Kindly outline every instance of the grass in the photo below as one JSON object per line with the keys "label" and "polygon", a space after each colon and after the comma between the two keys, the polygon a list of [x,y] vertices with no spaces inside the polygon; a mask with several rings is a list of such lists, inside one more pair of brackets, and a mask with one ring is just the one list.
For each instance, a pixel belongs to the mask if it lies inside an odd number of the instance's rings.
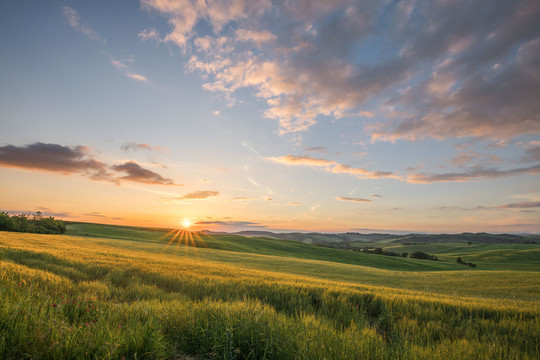
{"label": "grass", "polygon": [[492,270],[515,270],[536,271],[540,270],[540,244],[473,244],[469,245],[461,243],[442,243],[440,244],[433,243],[422,245],[399,245],[383,246],[384,250],[394,251],[399,253],[406,252],[421,251],[436,255],[441,259],[446,261],[455,262],[458,257],[470,262],[481,264],[481,269]]}
{"label": "grass", "polygon": [[192,233],[180,231],[172,231],[164,229],[155,229],[133,228],[110,225],[104,225],[82,223],[68,226],[68,234],[131,240],[135,241],[152,242],[166,244],[173,248],[178,245],[186,245],[192,248],[201,249],[205,248],[226,251],[276,256],[290,258],[316,260],[347,264],[366,266],[383,269],[410,271],[462,270],[463,268],[453,261],[443,262],[427,262],[419,260],[388,257],[382,258],[362,253],[323,247],[287,240],[264,238],[255,238],[232,235],[208,235],[201,233]]}
{"label": "grass", "polygon": [[[422,269],[420,260],[399,259],[403,264],[384,261],[386,257],[368,254],[345,263],[331,260],[349,252],[308,246],[307,255],[299,255],[303,248],[278,240],[242,240],[234,247],[234,237],[213,237],[207,247],[186,246],[157,236],[149,238],[147,230],[133,229],[136,238],[130,239],[122,229],[115,229],[115,239],[74,236],[0,233],[0,359],[180,359],[190,357],[207,359],[535,359],[540,351],[539,293],[538,270],[512,271]],[[371,267],[372,261],[381,261],[379,267]],[[407,261],[416,264],[405,271]]]}

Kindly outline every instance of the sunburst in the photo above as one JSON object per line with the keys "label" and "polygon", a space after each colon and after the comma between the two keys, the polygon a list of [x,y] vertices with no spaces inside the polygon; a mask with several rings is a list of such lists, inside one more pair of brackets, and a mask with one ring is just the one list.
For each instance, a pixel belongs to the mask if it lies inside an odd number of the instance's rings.
{"label": "sunburst", "polygon": [[[183,246],[187,254],[189,248],[193,248],[197,253],[197,247],[208,247],[202,236],[201,238],[202,233],[195,231],[186,230],[186,228],[189,228],[192,224],[189,219],[185,218],[182,222],[184,229],[173,229],[163,236],[160,240],[169,239],[166,248],[172,245],[176,245],[178,247]],[[204,234],[205,237],[210,235]]]}

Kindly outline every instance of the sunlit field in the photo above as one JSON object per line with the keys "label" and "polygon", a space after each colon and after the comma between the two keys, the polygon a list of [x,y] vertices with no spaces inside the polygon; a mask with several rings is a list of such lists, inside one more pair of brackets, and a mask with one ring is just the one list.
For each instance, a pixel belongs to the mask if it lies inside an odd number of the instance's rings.
{"label": "sunlit field", "polygon": [[404,359],[536,359],[540,351],[540,284],[537,259],[527,254],[538,251],[538,245],[516,248],[525,256],[512,255],[511,260],[529,265],[518,271],[500,264],[497,270],[483,269],[482,260],[491,258],[480,250],[466,254],[478,263],[477,270],[458,265],[452,257],[465,251],[448,251],[448,258],[437,262],[389,257],[320,247],[287,241],[226,236],[210,236],[185,230],[176,231],[112,227],[80,224],[69,228],[71,235],[43,235],[0,232],[0,358],[5,359]]}

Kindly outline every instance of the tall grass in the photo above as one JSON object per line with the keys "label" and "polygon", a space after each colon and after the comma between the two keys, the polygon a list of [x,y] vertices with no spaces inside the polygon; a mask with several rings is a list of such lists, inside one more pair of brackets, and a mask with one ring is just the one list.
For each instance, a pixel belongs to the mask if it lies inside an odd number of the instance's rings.
{"label": "tall grass", "polygon": [[[135,248],[108,247],[98,240],[68,237],[18,234],[1,234],[0,239],[0,359],[180,359],[187,355],[203,358],[230,359],[535,359],[540,351],[540,330],[538,301],[530,301],[456,296],[334,281],[311,277],[243,268],[237,264],[228,264],[201,259],[193,251],[186,256],[183,248],[167,251],[148,252]],[[537,279],[529,284],[532,293],[540,293]],[[452,272],[456,278],[469,272]],[[211,250],[218,258],[219,250]]]}

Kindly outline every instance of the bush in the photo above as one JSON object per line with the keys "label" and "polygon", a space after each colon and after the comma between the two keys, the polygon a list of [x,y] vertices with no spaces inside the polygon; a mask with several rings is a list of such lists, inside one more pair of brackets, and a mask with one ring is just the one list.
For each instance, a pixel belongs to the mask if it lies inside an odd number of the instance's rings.
{"label": "bush", "polygon": [[43,217],[40,211],[33,214],[22,214],[10,216],[5,212],[0,212],[0,231],[27,232],[31,233],[52,234],[63,234],[66,230],[65,224],[60,220],[56,220],[52,217]]}
{"label": "bush", "polygon": [[460,264],[472,267],[474,268],[475,266],[476,268],[476,264],[472,263],[467,263],[469,262],[463,261],[459,256],[456,260],[457,263]]}
{"label": "bush", "polygon": [[420,251],[414,251],[410,256],[411,258],[420,259],[437,261],[438,259],[437,257]]}

